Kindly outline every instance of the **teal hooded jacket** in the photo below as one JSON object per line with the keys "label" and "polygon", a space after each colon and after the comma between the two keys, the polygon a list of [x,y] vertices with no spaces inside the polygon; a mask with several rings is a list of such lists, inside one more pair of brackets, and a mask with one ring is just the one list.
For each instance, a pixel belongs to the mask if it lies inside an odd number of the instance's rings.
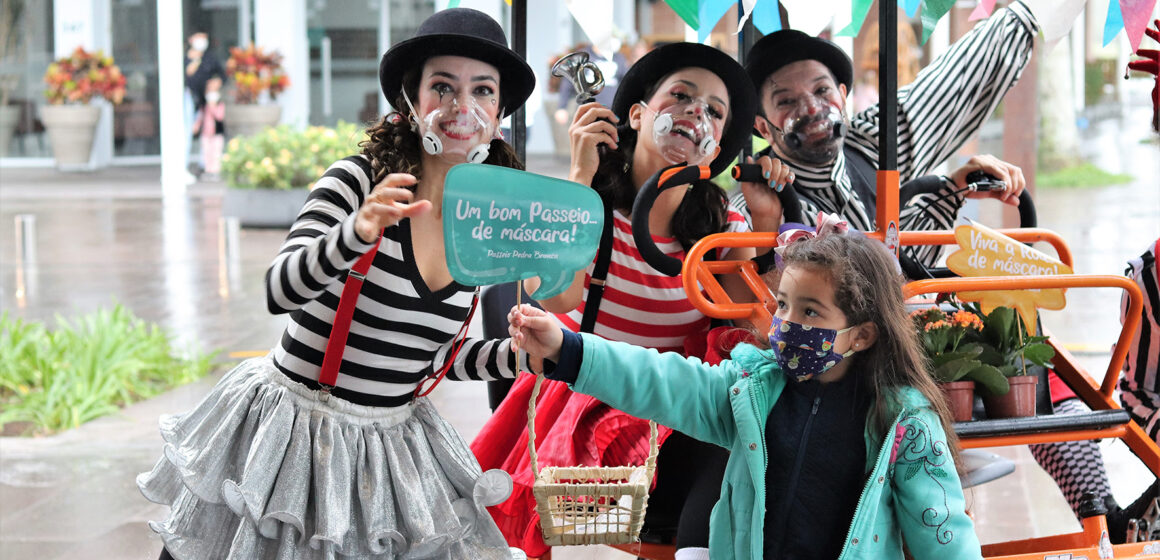
{"label": "teal hooded jacket", "polygon": [[[768,352],[743,343],[733,350],[731,359],[712,367],[697,359],[606,340],[584,333],[582,361],[573,389],[597,398],[615,408],[643,418],[648,418],[699,439],[731,450],[719,500],[712,511],[710,523],[710,557],[716,560],[757,560],[762,559],[765,511],[765,482],[768,459],[764,436],[766,421],[787,380]],[[981,549],[971,519],[965,514],[964,497],[942,424],[920,392],[907,386],[891,397],[896,416],[889,433],[875,437],[868,424],[865,432],[868,476],[847,535],[833,535],[845,541],[839,560],[903,559],[903,543],[915,560],[981,559]]]}

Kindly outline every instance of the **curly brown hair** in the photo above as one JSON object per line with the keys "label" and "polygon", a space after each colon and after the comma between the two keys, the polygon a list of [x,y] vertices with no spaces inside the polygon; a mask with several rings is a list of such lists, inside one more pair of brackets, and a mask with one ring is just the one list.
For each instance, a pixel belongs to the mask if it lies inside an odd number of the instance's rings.
{"label": "curly brown hair", "polygon": [[[370,160],[373,172],[373,182],[378,183],[387,173],[409,173],[421,181],[422,175],[420,137],[412,127],[413,120],[402,94],[392,100],[392,106],[402,108],[386,115],[376,123],[370,124],[367,129],[367,138],[360,143],[361,153]],[[523,170],[525,166],[511,146],[501,139],[492,139],[488,158],[483,163]],[[403,76],[403,89],[410,98],[417,98],[420,69],[411,69]]]}

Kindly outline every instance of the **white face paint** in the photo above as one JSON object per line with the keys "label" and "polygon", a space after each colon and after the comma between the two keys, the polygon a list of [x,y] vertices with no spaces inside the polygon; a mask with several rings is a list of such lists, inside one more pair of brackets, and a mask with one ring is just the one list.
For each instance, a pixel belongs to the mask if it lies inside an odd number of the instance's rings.
{"label": "white face paint", "polygon": [[670,164],[685,163],[691,165],[699,165],[711,159],[717,147],[716,137],[720,135],[708,116],[711,109],[708,103],[696,98],[687,98],[689,100],[668,106],[657,112],[642,102],[641,106],[654,115],[652,130],[653,138],[660,153]]}
{"label": "white face paint", "polygon": [[426,62],[420,87],[418,111],[404,90],[404,99],[410,109],[425,152],[432,155],[437,155],[452,163],[482,163],[489,155],[490,142],[497,133],[500,116],[498,106],[498,70],[486,63],[465,57],[441,56],[430,59]]}
{"label": "white face paint", "polygon": [[198,36],[200,37],[193,38],[190,43],[192,49],[200,52],[204,52],[208,47],[208,41],[206,38]]}
{"label": "white face paint", "polygon": [[814,165],[823,165],[833,161],[842,146],[846,129],[844,87],[837,84],[831,71],[817,60],[803,60],[788,64],[770,75],[761,89],[764,117],[771,129],[765,139],[775,146],[780,155],[799,162]]}
{"label": "white face paint", "polygon": [[697,67],[679,69],[657,83],[656,91],[647,99],[638,104],[645,110],[639,114],[639,129],[647,149],[653,149],[665,160],[673,164],[706,165],[716,156],[729,111],[729,95],[722,79],[708,69]]}
{"label": "white face paint", "polygon": [[[496,127],[485,111],[471,97],[462,103],[456,98],[448,96],[448,102],[427,113],[417,125],[424,151],[432,155],[439,155],[452,162],[482,163],[489,155],[490,141]],[[413,114],[417,113],[404,91],[404,97]]]}

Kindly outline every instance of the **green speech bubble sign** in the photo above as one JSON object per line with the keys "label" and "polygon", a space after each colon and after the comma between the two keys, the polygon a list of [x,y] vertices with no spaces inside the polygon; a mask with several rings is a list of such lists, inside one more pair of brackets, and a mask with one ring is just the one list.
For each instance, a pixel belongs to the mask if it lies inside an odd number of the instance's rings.
{"label": "green speech bubble sign", "polygon": [[450,169],[445,180],[443,200],[443,217],[447,264],[454,279],[464,285],[485,285],[518,280],[539,276],[542,282],[532,297],[543,299],[558,295],[568,288],[576,271],[591,263],[598,248],[603,225],[603,206],[598,194],[591,188],[572,182],[493,165],[461,164]]}

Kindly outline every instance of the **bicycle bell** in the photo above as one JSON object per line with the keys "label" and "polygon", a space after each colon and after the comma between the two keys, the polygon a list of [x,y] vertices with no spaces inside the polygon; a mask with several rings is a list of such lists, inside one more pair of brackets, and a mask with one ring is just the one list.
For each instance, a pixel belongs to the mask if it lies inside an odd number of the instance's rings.
{"label": "bicycle bell", "polygon": [[562,57],[552,66],[551,75],[568,79],[572,84],[577,93],[577,103],[581,105],[593,101],[596,95],[601,92],[605,84],[602,73],[597,65],[589,60],[588,52],[576,51]]}

